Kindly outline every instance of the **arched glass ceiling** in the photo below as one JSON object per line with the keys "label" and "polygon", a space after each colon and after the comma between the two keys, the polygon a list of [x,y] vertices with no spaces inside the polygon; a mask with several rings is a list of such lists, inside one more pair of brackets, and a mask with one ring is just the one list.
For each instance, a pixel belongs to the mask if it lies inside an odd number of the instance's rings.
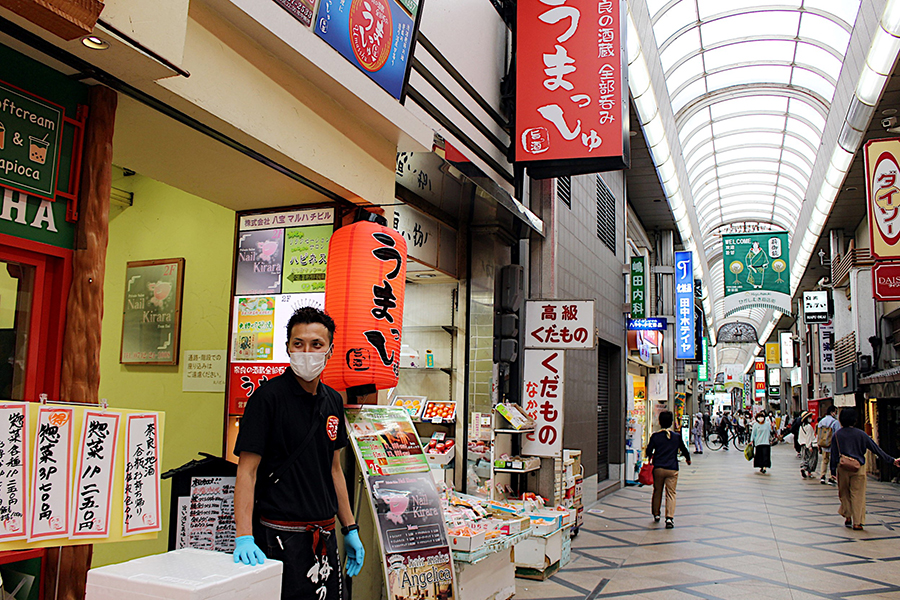
{"label": "arched glass ceiling", "polygon": [[[711,283],[709,287],[717,325],[725,320],[723,301],[724,272],[721,255],[721,239],[717,233],[724,224],[755,221],[786,229],[792,238],[810,182],[812,170],[860,4],[860,0],[646,0],[675,119],[702,243],[707,254]],[[749,320],[760,329],[767,312],[756,308],[733,315],[726,320]]]}

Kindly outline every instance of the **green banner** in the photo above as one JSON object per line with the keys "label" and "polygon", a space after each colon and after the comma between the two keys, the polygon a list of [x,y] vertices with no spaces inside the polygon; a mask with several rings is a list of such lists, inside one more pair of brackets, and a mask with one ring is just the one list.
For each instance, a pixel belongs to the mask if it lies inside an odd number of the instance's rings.
{"label": "green banner", "polygon": [[647,317],[646,303],[647,291],[646,260],[644,256],[635,256],[631,258],[631,315],[633,319],[642,319]]}
{"label": "green banner", "polygon": [[282,275],[282,293],[312,293],[325,291],[325,277],[327,262],[329,241],[334,229],[332,225],[320,225],[286,229]]}
{"label": "green banner", "polygon": [[698,381],[705,382],[709,380],[708,355],[708,342],[706,337],[702,337],[702,363],[698,365]]}
{"label": "green banner", "polygon": [[0,187],[0,233],[68,249],[74,248],[75,224],[66,221],[66,203],[62,201],[52,202]]}
{"label": "green banner", "polygon": [[739,311],[754,308],[772,309],[791,314],[790,291],[790,281],[789,244],[787,232],[768,232],[764,233],[723,235],[723,255],[725,275],[725,317]]}
{"label": "green banner", "polygon": [[0,184],[48,199],[54,199],[59,159],[60,138],[62,131],[64,111],[62,107],[0,81]]}

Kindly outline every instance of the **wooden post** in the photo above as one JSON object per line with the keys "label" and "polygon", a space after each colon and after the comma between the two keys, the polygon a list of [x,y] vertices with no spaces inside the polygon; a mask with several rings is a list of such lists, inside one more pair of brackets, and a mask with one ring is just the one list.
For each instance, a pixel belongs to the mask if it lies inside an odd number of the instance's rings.
{"label": "wooden post", "polygon": [[[68,299],[61,377],[61,397],[62,401],[99,403],[100,351],[104,296],[103,292],[108,238],[109,206],[111,186],[112,146],[117,100],[116,92],[97,84],[90,91],[89,114],[85,132],[79,204],[79,219],[73,263],[73,277]],[[91,564],[92,545],[48,548],[44,577],[46,600],[84,600],[86,577]]]}

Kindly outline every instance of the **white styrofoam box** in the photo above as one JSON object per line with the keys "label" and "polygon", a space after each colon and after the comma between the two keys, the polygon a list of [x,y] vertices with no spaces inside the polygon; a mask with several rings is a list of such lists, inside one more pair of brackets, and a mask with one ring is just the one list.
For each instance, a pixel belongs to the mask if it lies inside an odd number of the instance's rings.
{"label": "white styrofoam box", "polygon": [[562,529],[557,529],[554,533],[544,536],[534,535],[522,541],[515,546],[515,566],[542,570],[552,565],[560,560],[562,551]]}
{"label": "white styrofoam box", "polygon": [[192,549],[181,549],[162,554],[149,556],[122,563],[92,569],[88,572],[86,594],[86,600],[189,600],[235,600],[249,598],[279,598],[281,594],[282,562],[268,558],[263,565],[252,566],[234,563],[232,554]]}
{"label": "white styrofoam box", "polygon": [[484,544],[486,536],[486,532],[482,531],[473,536],[466,536],[449,534],[451,548],[456,551],[467,552],[471,552],[481,548]]}

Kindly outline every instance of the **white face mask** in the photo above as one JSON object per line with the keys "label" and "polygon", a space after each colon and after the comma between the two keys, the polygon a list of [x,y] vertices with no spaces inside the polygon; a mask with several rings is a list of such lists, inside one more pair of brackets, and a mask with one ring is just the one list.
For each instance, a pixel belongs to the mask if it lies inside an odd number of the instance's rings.
{"label": "white face mask", "polygon": [[292,352],[289,354],[290,358],[291,369],[297,376],[305,381],[313,381],[321,374],[324,369],[330,350],[329,348],[329,352]]}

